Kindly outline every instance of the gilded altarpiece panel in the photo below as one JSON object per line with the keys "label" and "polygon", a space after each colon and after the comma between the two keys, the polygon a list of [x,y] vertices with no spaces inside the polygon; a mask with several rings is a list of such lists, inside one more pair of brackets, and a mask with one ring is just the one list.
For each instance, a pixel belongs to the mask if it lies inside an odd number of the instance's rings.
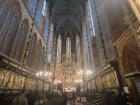
{"label": "gilded altarpiece panel", "polygon": [[48,91],[49,89],[49,84],[45,83],[44,86],[44,91]]}
{"label": "gilded altarpiece panel", "polygon": [[10,77],[10,73],[6,71],[0,71],[0,88],[3,89],[7,87]]}
{"label": "gilded altarpiece panel", "polygon": [[118,78],[117,80],[116,72],[115,71],[108,73],[108,74],[103,76],[102,79],[103,79],[103,83],[104,89],[111,89],[119,87]]}

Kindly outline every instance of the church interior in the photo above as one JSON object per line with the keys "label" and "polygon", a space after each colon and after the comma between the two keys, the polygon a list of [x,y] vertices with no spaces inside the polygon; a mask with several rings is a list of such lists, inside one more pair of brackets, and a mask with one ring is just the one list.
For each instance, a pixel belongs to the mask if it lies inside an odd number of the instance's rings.
{"label": "church interior", "polygon": [[140,0],[0,0],[0,105],[140,105]]}

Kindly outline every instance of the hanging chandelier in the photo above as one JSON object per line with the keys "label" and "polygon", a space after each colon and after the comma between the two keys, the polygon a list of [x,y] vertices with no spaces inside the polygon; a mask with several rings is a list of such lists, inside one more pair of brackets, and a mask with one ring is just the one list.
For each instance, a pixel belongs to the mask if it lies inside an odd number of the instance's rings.
{"label": "hanging chandelier", "polygon": [[65,78],[72,77],[75,75],[76,71],[76,67],[77,67],[75,62],[66,62],[61,64],[61,68],[63,73],[63,75]]}

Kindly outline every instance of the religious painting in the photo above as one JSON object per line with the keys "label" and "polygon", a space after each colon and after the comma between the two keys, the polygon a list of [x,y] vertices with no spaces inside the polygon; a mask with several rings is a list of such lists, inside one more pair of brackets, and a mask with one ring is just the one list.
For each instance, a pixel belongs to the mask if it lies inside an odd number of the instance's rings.
{"label": "religious painting", "polygon": [[104,89],[103,88],[103,83],[101,78],[100,78],[96,81],[97,85],[97,88],[100,90]]}
{"label": "religious painting", "polygon": [[24,77],[20,76],[19,75],[18,87],[19,89],[23,89],[24,85]]}
{"label": "religious painting", "polygon": [[28,78],[26,84],[26,89],[29,90],[35,90],[36,87],[35,82],[33,79]]}
{"label": "religious painting", "polygon": [[20,83],[18,74],[17,76],[16,74],[14,83],[13,88],[15,89],[19,89]]}
{"label": "religious painting", "polygon": [[9,80],[10,75],[9,72],[3,72],[2,74],[2,78],[1,87],[4,88],[5,88]]}
{"label": "religious painting", "polygon": [[13,86],[12,88],[15,77],[15,75],[11,73],[10,82],[8,83],[8,87],[9,89],[13,89]]}
{"label": "religious painting", "polygon": [[25,82],[25,90],[28,90],[28,81],[29,83],[28,77]]}
{"label": "religious painting", "polygon": [[45,83],[44,86],[44,91],[48,91],[49,89],[49,83]]}
{"label": "religious painting", "polygon": [[4,82],[5,76],[5,72],[1,71],[0,72],[0,86],[2,89]]}
{"label": "religious painting", "polygon": [[24,88],[25,81],[25,77],[21,77],[21,88]]}
{"label": "religious painting", "polygon": [[106,75],[104,76],[103,77],[103,84],[105,89],[109,88],[108,87],[108,79]]}
{"label": "religious painting", "polygon": [[116,74],[116,72],[112,72],[108,73],[108,74],[103,76],[102,79],[103,77],[103,81],[104,89],[108,89],[109,87],[109,89],[116,88],[119,86],[118,81]]}
{"label": "religious painting", "polygon": [[37,81],[33,79],[32,80],[31,82],[32,90],[35,90],[36,89],[36,85]]}
{"label": "religious painting", "polygon": [[92,80],[91,84],[92,90],[96,90],[96,81],[94,80]]}
{"label": "religious painting", "polygon": [[43,89],[43,85],[42,81],[39,80],[38,82],[38,86],[37,90],[42,90]]}

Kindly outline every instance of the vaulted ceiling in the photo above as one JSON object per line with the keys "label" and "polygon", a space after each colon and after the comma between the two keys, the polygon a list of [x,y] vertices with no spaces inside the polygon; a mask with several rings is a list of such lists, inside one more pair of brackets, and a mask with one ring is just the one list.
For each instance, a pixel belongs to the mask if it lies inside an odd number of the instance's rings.
{"label": "vaulted ceiling", "polygon": [[52,22],[55,27],[57,33],[62,34],[60,35],[65,34],[77,34],[81,32],[82,32],[82,24],[85,18],[86,10],[86,0],[48,0],[49,4],[49,12],[51,19]]}

